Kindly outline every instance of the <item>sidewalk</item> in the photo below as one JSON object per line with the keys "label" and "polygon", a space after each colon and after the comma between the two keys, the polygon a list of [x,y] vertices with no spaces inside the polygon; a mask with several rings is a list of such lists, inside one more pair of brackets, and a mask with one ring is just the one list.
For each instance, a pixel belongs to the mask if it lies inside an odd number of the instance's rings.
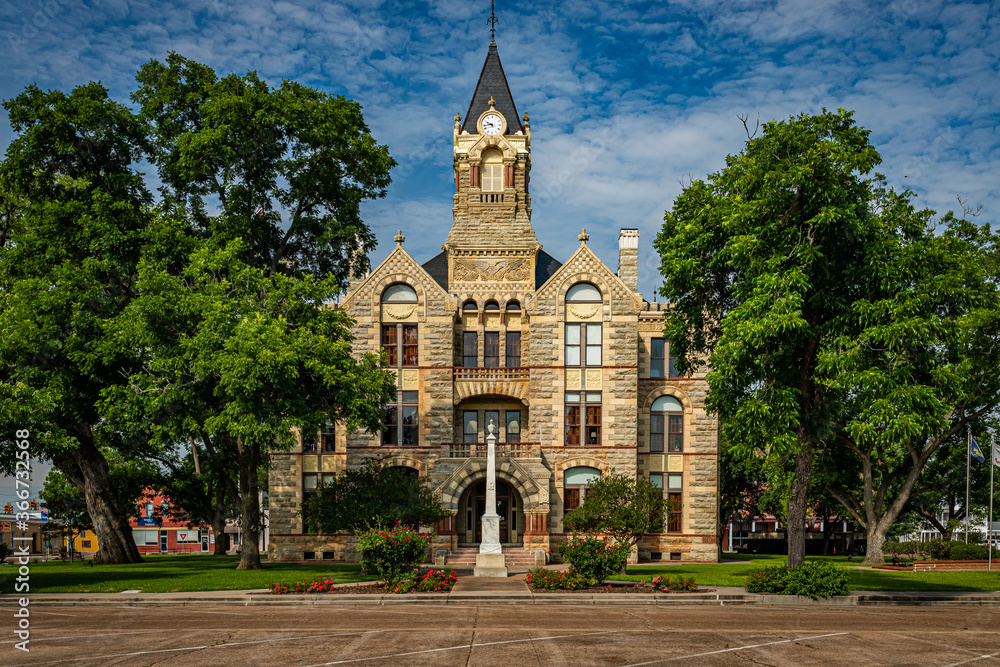
{"label": "sidewalk", "polygon": [[[470,570],[464,570],[452,590],[446,593],[421,593],[401,595],[381,594],[307,594],[274,596],[268,589],[161,593],[30,593],[31,606],[135,607],[186,606],[367,606],[427,604],[538,605],[600,605],[663,606],[688,605],[728,606],[732,605],[838,607],[881,606],[1000,606],[1000,592],[962,592],[940,591],[916,592],[856,591],[850,595],[816,600],[799,596],[748,594],[744,588],[715,586],[693,593],[658,593],[654,594],[533,591],[524,583],[524,573],[516,573],[506,578],[475,578]],[[0,609],[16,606],[22,594],[1,594]],[[341,586],[357,586],[352,582]]]}

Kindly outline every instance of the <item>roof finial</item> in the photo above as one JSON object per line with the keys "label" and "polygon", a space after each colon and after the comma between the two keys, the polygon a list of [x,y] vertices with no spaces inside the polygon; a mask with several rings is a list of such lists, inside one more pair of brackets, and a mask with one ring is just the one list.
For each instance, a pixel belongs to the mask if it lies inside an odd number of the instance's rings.
{"label": "roof finial", "polygon": [[491,109],[495,107],[495,101],[492,95],[489,101],[489,105]]}
{"label": "roof finial", "polygon": [[495,0],[491,0],[491,14],[488,20],[489,25],[490,23],[491,39],[491,45],[495,45],[495,27],[497,20],[494,9],[494,4]]}
{"label": "roof finial", "polygon": [[405,238],[402,234],[401,230],[399,230],[397,234],[394,238],[394,240],[400,247],[405,240]]}
{"label": "roof finial", "polygon": [[587,244],[585,243],[589,240],[589,236],[586,232],[586,228],[582,229],[582,233],[578,236],[578,240],[580,240],[582,244]]}

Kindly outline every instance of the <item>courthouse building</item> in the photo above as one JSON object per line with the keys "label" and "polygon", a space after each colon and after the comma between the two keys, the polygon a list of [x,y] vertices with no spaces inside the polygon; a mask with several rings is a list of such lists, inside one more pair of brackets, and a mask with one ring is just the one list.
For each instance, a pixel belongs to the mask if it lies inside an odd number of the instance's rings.
{"label": "courthouse building", "polygon": [[429,481],[452,516],[435,526],[434,553],[452,561],[482,540],[480,517],[484,514],[487,424],[494,423],[497,436],[497,511],[501,518],[500,539],[510,557],[538,556],[563,534],[563,514],[585,501],[589,482],[610,472],[649,477],[678,506],[661,534],[648,535],[638,547],[640,560],[717,560],[718,424],[704,409],[707,384],[703,374],[680,378],[672,367],[669,342],[662,337],[664,304],[650,303],[638,292],[639,233],[637,229],[621,228],[617,273],[590,250],[585,230],[575,253],[560,260],[544,252],[533,227],[529,182],[532,132],[527,114],[519,116],[495,46],[492,42],[466,116],[455,117],[453,223],[440,254],[421,262],[407,252],[402,231],[389,255],[365,279],[353,281],[339,307],[356,320],[354,348],[357,353],[384,351],[398,378],[398,392],[382,434],[346,433],[339,426],[319,436],[302,438],[296,451],[271,453],[269,560],[356,559],[351,540],[344,536],[306,534],[297,512],[306,494],[337,472],[360,465],[367,457],[380,457]]}

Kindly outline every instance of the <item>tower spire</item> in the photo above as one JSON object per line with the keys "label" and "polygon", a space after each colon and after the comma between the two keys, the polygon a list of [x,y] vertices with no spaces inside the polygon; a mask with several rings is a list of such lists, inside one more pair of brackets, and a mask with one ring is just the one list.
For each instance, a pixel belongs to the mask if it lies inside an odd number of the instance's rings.
{"label": "tower spire", "polygon": [[490,23],[491,41],[491,45],[495,45],[495,26],[497,22],[497,18],[495,15],[495,0],[491,0],[491,14],[488,20],[489,25]]}

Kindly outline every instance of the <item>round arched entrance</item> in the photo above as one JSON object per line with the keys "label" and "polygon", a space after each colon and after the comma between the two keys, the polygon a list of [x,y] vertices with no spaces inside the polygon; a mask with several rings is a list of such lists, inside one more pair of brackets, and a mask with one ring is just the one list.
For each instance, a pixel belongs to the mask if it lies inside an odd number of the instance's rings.
{"label": "round arched entrance", "polygon": [[[478,545],[482,540],[482,517],[486,510],[486,479],[481,479],[469,485],[461,496],[457,518],[457,530],[460,543],[466,545]],[[505,545],[513,546],[522,544],[525,527],[524,502],[516,488],[501,480],[497,480],[496,495],[497,506],[496,511],[500,518],[500,542]]]}

